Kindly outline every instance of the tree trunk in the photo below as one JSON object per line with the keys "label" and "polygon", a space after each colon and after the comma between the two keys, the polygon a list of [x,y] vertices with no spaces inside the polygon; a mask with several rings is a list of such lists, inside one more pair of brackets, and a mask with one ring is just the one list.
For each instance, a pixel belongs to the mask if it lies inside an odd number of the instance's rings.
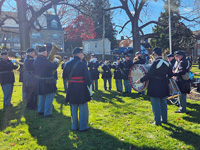
{"label": "tree trunk", "polygon": [[132,22],[132,28],[133,42],[133,46],[134,52],[133,50],[133,54],[134,56],[137,51],[141,51],[141,44],[140,46],[141,37],[139,33],[139,29],[137,21],[133,21],[135,22]]}
{"label": "tree trunk", "polygon": [[26,0],[19,0],[15,1],[17,2],[18,15],[19,23],[19,27],[20,43],[21,49],[19,50],[24,51],[26,51],[28,47],[29,49],[30,45],[30,32],[31,28],[28,21],[26,17],[26,11],[27,7]]}

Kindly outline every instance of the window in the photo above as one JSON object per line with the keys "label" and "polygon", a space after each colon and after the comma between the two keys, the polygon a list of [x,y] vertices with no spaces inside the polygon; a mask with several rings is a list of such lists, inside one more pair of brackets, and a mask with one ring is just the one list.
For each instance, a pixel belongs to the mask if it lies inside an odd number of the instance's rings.
{"label": "window", "polygon": [[41,38],[41,34],[37,32],[38,33],[32,33],[31,38],[35,39],[40,38]]}
{"label": "window", "polygon": [[198,49],[198,55],[200,55],[200,49]]}
{"label": "window", "polygon": [[97,48],[97,43],[95,43],[95,48]]}
{"label": "window", "polygon": [[20,44],[18,43],[14,43],[14,49],[20,49]]}
{"label": "window", "polygon": [[54,33],[52,38],[55,40],[59,39],[58,38],[58,34]]}
{"label": "window", "polygon": [[58,21],[54,20],[52,21],[51,22],[51,27],[53,28],[57,28],[57,22]]}

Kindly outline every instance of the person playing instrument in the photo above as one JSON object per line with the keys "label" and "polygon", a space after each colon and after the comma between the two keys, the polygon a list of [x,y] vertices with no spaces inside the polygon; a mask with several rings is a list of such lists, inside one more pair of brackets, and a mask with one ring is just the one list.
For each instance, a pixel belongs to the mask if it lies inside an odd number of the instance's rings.
{"label": "person playing instrument", "polygon": [[93,92],[95,90],[93,89],[98,90],[98,85],[99,73],[98,68],[100,64],[94,54],[91,54],[91,58],[88,64],[89,69],[92,83],[92,88]]}
{"label": "person playing instrument", "polygon": [[11,107],[14,105],[11,102],[11,100],[13,89],[14,84],[15,80],[14,76],[13,69],[17,69],[18,67],[18,63],[17,65],[13,64],[17,61],[13,59],[12,61],[10,60],[9,60],[7,51],[3,51],[1,52],[0,65],[0,82],[4,96],[4,107]]}
{"label": "person playing instrument", "polygon": [[145,64],[146,60],[145,62],[145,59],[142,58],[141,55],[140,51],[137,51],[135,54],[135,58],[133,59],[137,60],[133,62],[133,66],[135,64]]}
{"label": "person playing instrument", "polygon": [[102,63],[103,75],[102,73],[102,78],[104,81],[104,89],[107,90],[107,80],[109,84],[109,90],[111,90],[112,86],[112,85],[111,81],[112,83],[111,78],[112,78],[111,67],[112,67],[108,59],[107,58],[103,64]]}
{"label": "person playing instrument", "polygon": [[[71,129],[74,130],[85,131],[89,129],[88,124],[89,113],[88,108],[88,103],[91,99],[92,93],[91,86],[91,81],[89,72],[86,63],[82,61],[83,57],[84,57],[83,50],[77,47],[73,51],[73,53],[74,59],[68,62],[65,66],[63,72],[63,79],[67,79],[68,81],[68,88],[67,92],[66,101],[70,103],[71,110],[72,124]],[[78,120],[78,108],[79,110],[79,123]]]}
{"label": "person playing instrument", "polygon": [[[68,57],[66,55],[65,57],[64,55],[63,60],[64,61],[61,66],[62,70],[63,70],[65,65],[68,61]],[[65,79],[63,79],[64,88],[66,93],[67,93],[67,80]]]}
{"label": "person playing instrument", "polygon": [[173,54],[168,54],[167,57],[167,59],[171,67],[172,68],[173,68],[176,61]]}
{"label": "person playing instrument", "polygon": [[170,78],[173,74],[172,71],[169,66],[169,63],[166,61],[162,59],[162,52],[161,48],[155,48],[152,54],[155,60],[149,70],[145,76],[140,79],[139,78],[136,82],[136,84],[149,80],[149,82],[147,90],[147,95],[150,96],[151,102],[152,107],[154,116],[155,123],[153,124],[157,125],[161,125],[163,123],[167,123],[167,101],[166,97],[169,96],[169,89],[168,85],[167,74]]}
{"label": "person playing instrument", "polygon": [[114,77],[116,85],[116,88],[118,92],[122,92],[123,91],[122,82],[122,74],[123,76],[122,67],[122,62],[120,61],[120,57],[117,57],[117,61],[113,63],[112,68],[114,68]]}
{"label": "person playing instrument", "polygon": [[57,59],[54,59],[54,63],[53,63],[47,59],[47,52],[46,47],[40,47],[38,51],[38,56],[34,62],[33,65],[34,70],[36,77],[36,82],[37,93],[39,96],[38,115],[44,115],[45,118],[49,117],[53,117],[52,114],[52,103],[54,98],[54,94],[57,89],[56,86],[54,78],[53,71],[57,69],[58,65]]}
{"label": "person playing instrument", "polygon": [[[181,97],[180,95],[179,100],[180,106],[178,111],[175,112],[178,113],[186,113],[186,109],[187,105],[186,99],[187,93],[190,93],[190,89],[189,72],[190,65],[189,63],[186,59],[186,56],[184,51],[180,50],[179,50],[175,52],[175,54],[177,58],[179,63],[176,69],[175,71],[174,69],[174,73],[173,76],[175,76],[175,79],[181,92]],[[187,76],[188,73],[188,77],[184,77]]]}
{"label": "person playing instrument", "polygon": [[23,66],[24,72],[24,88],[26,95],[27,102],[26,107],[27,108],[32,110],[36,109],[37,105],[37,98],[36,89],[35,80],[36,82],[35,76],[33,64],[36,56],[36,53],[34,49],[32,48],[28,48],[26,52],[27,54],[27,55],[24,61],[24,68]]}
{"label": "person playing instrument", "polygon": [[131,87],[128,79],[129,71],[133,64],[131,60],[130,62],[130,57],[132,57],[128,54],[126,55],[125,56],[125,62],[124,60],[122,67],[123,65],[123,77],[124,81],[125,93],[131,93]]}

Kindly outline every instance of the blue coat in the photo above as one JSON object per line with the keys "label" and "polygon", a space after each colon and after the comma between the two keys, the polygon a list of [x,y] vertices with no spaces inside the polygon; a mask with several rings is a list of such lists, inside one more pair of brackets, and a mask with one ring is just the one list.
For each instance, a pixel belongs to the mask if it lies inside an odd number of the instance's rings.
{"label": "blue coat", "polygon": [[112,77],[111,68],[112,66],[110,64],[108,65],[103,64],[102,67],[103,70],[102,79],[110,79]]}
{"label": "blue coat", "polygon": [[36,59],[33,64],[34,70],[36,76],[37,82],[37,86],[36,84],[38,95],[44,95],[52,93],[56,91],[57,90],[54,78],[53,72],[57,69],[58,65],[57,63],[53,63],[51,62],[44,56],[39,55]]}
{"label": "blue coat", "polygon": [[13,74],[13,69],[17,69],[19,67],[15,65],[9,60],[7,60],[0,58],[0,84],[11,84],[15,82],[14,73]]}
{"label": "blue coat", "polygon": [[123,62],[123,78],[124,80],[128,80],[129,73],[130,69],[131,68],[133,64],[132,61],[128,60],[128,61]]}
{"label": "blue coat", "polygon": [[[81,61],[79,57],[75,56],[73,57],[75,58],[67,63],[66,64],[63,71],[63,79],[67,79],[68,81],[68,88],[67,92],[66,101],[70,103],[71,104],[83,104],[91,100],[91,99],[87,86],[89,86],[91,85],[91,81],[90,76],[87,65],[85,62]],[[72,67],[76,64],[75,68]]]}
{"label": "blue coat", "polygon": [[169,89],[167,76],[171,77],[173,74],[171,69],[167,61],[166,63],[167,64],[163,63],[162,64],[158,69],[158,63],[164,59],[161,58],[157,58],[152,64],[152,65],[146,75],[139,80],[142,82],[149,80],[149,82],[147,90],[148,90],[147,93],[148,96],[158,98],[163,98],[169,96]]}
{"label": "blue coat", "polygon": [[121,62],[118,64],[116,64],[112,65],[112,67],[114,70],[114,79],[122,79],[123,75],[122,66],[123,66]]}
{"label": "blue coat", "polygon": [[94,62],[89,62],[88,65],[90,73],[91,79],[92,80],[98,80],[99,78],[99,73],[98,69],[99,65],[100,65],[98,61]]}

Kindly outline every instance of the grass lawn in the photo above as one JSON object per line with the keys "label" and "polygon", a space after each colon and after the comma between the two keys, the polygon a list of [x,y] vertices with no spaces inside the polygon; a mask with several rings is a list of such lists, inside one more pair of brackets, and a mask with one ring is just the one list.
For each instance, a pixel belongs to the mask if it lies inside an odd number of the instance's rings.
{"label": "grass lawn", "polygon": [[[91,129],[89,131],[81,133],[70,129],[71,124],[70,111],[70,106],[64,103],[65,99],[65,96],[63,84],[61,77],[61,71],[60,66],[58,71],[59,79],[56,84],[58,88],[53,103],[53,114],[57,118],[44,118],[36,116],[37,111],[27,110],[26,111],[24,103],[22,100],[22,84],[18,82],[18,72],[15,70],[15,76],[16,80],[12,98],[13,108],[7,108],[3,113],[3,93],[0,88],[0,149],[3,150],[11,149],[16,150],[36,149],[61,150],[71,150],[75,149],[82,150],[118,150],[141,149],[164,149],[162,150],[185,149],[196,150],[200,149],[200,101],[188,100],[188,114],[177,114],[173,112],[178,108],[174,105],[168,104],[168,116],[169,124],[163,124],[163,126],[157,126],[149,124],[154,121],[150,101],[148,96],[141,97],[135,93],[127,94],[122,94],[116,91],[113,79],[112,82],[112,91],[103,91],[103,79],[99,79],[99,91],[94,92],[93,100],[89,104],[89,121]],[[198,72],[197,66],[194,66],[192,71]]]}

